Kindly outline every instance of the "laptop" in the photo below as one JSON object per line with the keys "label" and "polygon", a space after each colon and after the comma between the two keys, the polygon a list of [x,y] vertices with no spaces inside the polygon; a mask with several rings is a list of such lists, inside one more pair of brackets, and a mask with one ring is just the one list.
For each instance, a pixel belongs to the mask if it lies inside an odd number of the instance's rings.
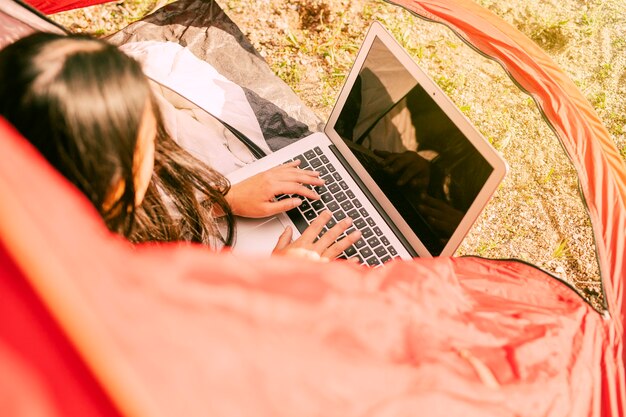
{"label": "laptop", "polygon": [[395,258],[451,256],[456,250],[506,174],[508,166],[498,153],[442,91],[421,69],[380,23],[374,22],[369,30],[323,131],[306,137],[228,175],[230,182],[236,183],[275,166],[297,159],[301,161],[299,168],[317,170],[326,182],[324,186],[314,188],[322,199],[314,200],[303,199],[303,204],[291,211],[263,219],[237,218],[235,252],[269,256],[285,226],[292,226],[295,240],[324,208],[334,212],[330,225],[346,217],[353,218],[352,228],[359,228],[362,238],[343,253],[340,258],[357,258],[360,263],[375,267]]}

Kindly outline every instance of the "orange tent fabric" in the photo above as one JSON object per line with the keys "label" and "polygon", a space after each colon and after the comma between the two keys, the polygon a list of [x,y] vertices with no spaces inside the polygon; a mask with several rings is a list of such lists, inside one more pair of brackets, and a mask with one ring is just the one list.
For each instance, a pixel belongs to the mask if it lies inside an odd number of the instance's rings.
{"label": "orange tent fabric", "polygon": [[[595,112],[564,74],[538,47],[505,22],[470,1],[395,1],[425,18],[445,23],[475,47],[497,60],[535,99],[563,143],[578,172],[595,233],[608,310],[602,317],[563,283],[529,266],[512,261],[493,261],[472,258],[400,261],[378,270],[368,270],[338,262],[307,265],[307,273],[299,275],[303,262],[286,259],[257,260],[210,253],[201,248],[167,246],[134,248],[107,233],[93,210],[4,123],[0,124],[0,194],[0,239],[14,266],[2,279],[27,279],[107,395],[125,415],[361,415],[420,414],[427,410],[429,415],[622,416],[625,411],[623,328],[624,307],[623,298],[626,168]],[[13,355],[0,355],[0,367],[21,374],[26,368],[14,367]]]}

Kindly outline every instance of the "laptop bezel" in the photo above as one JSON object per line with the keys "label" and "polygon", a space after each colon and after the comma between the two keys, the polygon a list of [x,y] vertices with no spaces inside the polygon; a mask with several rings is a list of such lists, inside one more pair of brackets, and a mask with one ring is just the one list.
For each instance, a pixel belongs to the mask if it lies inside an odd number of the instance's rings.
{"label": "laptop bezel", "polygon": [[375,40],[379,39],[400,62],[485,159],[492,166],[493,170],[456,229],[438,256],[452,256],[465,237],[507,173],[508,168],[506,162],[450,99],[419,66],[406,51],[384,27],[380,22],[374,21],[370,27],[324,128],[324,133],[336,147],[383,209],[387,216],[420,257],[434,257],[425,246],[344,142],[334,128],[350,92],[362,68]]}

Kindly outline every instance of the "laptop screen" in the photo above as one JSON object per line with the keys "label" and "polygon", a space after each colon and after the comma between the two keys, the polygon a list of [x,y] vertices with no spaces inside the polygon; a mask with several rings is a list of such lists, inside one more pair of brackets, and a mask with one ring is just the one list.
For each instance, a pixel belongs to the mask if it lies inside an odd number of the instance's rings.
{"label": "laptop screen", "polygon": [[439,255],[474,201],[494,169],[412,75],[379,38],[375,38],[333,128],[343,140],[432,255]]}

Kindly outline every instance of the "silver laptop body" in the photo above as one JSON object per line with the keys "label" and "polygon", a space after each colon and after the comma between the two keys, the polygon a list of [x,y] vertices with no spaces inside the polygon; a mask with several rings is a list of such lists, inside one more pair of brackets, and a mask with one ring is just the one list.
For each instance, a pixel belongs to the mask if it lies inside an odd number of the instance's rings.
{"label": "silver laptop body", "polygon": [[[237,218],[235,253],[269,255],[286,225],[294,228],[294,239],[324,208],[332,209],[335,222],[347,216],[354,218],[353,226],[363,232],[360,241],[344,253],[342,257],[358,257],[363,264],[378,266],[396,257],[402,258],[444,256],[452,255],[506,174],[507,166],[503,159],[432,80],[426,75],[380,23],[374,22],[368,32],[327,123],[323,133],[315,133],[228,175],[230,182],[236,183],[275,166],[297,158],[302,161],[300,167],[320,171],[327,184],[316,190],[323,198],[317,202],[306,199],[300,207],[289,212],[263,219]],[[385,160],[394,162],[391,166],[384,167]]]}

